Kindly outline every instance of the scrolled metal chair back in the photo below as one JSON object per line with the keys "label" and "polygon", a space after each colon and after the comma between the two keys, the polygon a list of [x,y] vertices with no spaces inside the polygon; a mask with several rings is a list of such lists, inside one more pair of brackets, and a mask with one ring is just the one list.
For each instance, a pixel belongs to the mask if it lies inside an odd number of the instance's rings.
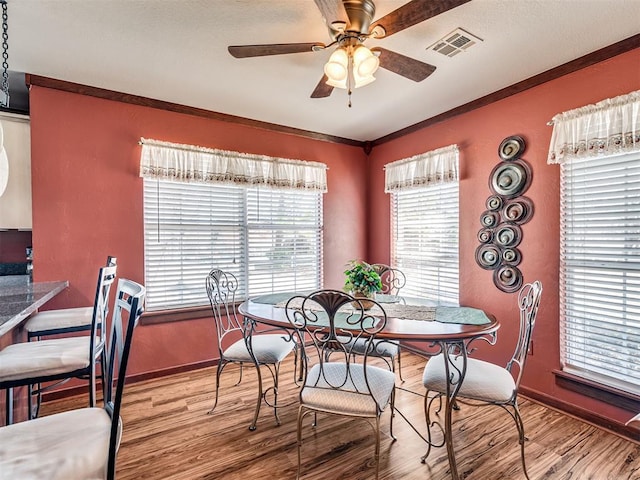
{"label": "scrolled metal chair back", "polygon": [[238,289],[238,280],[232,273],[226,272],[219,269],[212,269],[206,277],[206,290],[210,303],[216,327],[218,338],[218,347],[221,352],[226,341],[231,340],[228,337],[232,336],[234,341],[241,334],[242,326],[237,316],[236,309],[236,296]]}
{"label": "scrolled metal chair back", "polygon": [[[302,358],[305,376],[311,360],[318,361],[322,373],[317,377],[316,385],[321,378],[332,388],[341,388],[350,380],[351,372],[348,367],[354,360],[354,347],[358,341],[365,344],[367,353],[359,357],[366,367],[369,352],[375,351],[375,336],[386,326],[387,316],[381,305],[373,301],[372,309],[365,309],[360,300],[344,292],[336,290],[319,290],[308,295],[291,297],[286,305],[286,315],[296,334],[298,345],[304,346]],[[330,362],[343,362],[347,367],[343,377],[325,375],[324,365]],[[367,390],[359,393],[372,395],[367,381]]]}
{"label": "scrolled metal chair back", "polygon": [[406,276],[402,271],[385,264],[372,264],[372,266],[379,275],[381,279],[383,287],[380,293],[392,295],[398,295],[400,291],[406,284]]}
{"label": "scrolled metal chair back", "polygon": [[516,380],[516,387],[519,385],[526,361],[534,329],[541,296],[542,290],[542,285],[540,281],[536,281],[531,283],[526,284],[520,289],[518,297],[518,303],[520,315],[520,331],[516,347],[513,356],[506,366],[507,370],[513,373],[513,369],[516,365],[518,369]]}

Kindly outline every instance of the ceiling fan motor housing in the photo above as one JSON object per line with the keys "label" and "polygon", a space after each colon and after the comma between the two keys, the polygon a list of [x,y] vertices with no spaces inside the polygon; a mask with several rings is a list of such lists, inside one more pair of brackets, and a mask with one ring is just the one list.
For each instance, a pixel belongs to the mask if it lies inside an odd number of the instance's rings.
{"label": "ceiling fan motor housing", "polygon": [[346,31],[355,32],[364,35],[368,35],[370,25],[375,13],[375,6],[372,0],[343,0],[343,5],[350,22]]}

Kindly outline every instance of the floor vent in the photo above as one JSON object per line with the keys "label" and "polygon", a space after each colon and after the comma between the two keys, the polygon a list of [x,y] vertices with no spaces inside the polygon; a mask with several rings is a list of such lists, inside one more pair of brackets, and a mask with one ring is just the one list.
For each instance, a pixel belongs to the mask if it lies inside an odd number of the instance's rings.
{"label": "floor vent", "polygon": [[467,50],[474,45],[484,40],[468,32],[461,28],[458,28],[426,48],[433,50],[449,57],[453,57],[459,53]]}

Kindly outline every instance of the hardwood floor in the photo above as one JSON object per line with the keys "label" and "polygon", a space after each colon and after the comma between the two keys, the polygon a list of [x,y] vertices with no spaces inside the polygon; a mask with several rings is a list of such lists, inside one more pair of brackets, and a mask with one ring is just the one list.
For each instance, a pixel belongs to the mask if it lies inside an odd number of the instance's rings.
{"label": "hardwood floor", "polygon": [[[263,405],[256,432],[248,430],[255,406],[256,376],[252,368],[246,368],[242,383],[237,387],[238,369],[230,365],[223,374],[220,399],[215,413],[207,415],[214,398],[215,368],[209,368],[130,385],[125,388],[123,414],[124,431],[117,464],[118,480],[193,480],[200,479],[249,480],[267,480],[294,479],[296,470],[296,424],[297,406],[292,404],[279,410],[282,425],[276,426],[272,410]],[[640,480],[640,444],[636,444],[523,398],[520,406],[527,434],[526,455],[530,479],[601,480]],[[525,479],[521,465],[515,425],[506,412],[495,407],[475,408],[463,405],[454,415],[455,443],[459,475],[466,480]],[[320,424],[314,429],[307,420],[303,432],[303,478],[307,480],[374,479],[372,428],[365,421],[327,416],[318,418]],[[446,480],[450,478],[445,447],[433,449],[425,464],[420,463],[420,457],[425,451],[425,444],[397,414],[393,421],[396,443],[388,435],[390,414],[386,411],[382,420],[380,480]],[[395,404],[424,432],[425,426],[421,397],[399,390]],[[424,360],[417,356],[403,353],[404,386],[422,393],[421,380]],[[297,401],[297,389],[293,382],[293,362],[290,357],[282,366],[280,402]],[[78,397],[43,404],[42,415],[86,405],[86,397]]]}

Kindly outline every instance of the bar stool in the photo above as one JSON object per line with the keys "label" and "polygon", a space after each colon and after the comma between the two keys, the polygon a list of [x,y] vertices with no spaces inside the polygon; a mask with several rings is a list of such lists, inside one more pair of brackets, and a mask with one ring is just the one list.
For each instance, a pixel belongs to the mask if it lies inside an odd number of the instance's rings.
{"label": "bar stool", "polygon": [[[44,336],[59,334],[63,334],[90,330],[94,306],[87,306],[85,307],[79,307],[62,309],[39,312],[31,316],[24,324],[24,329],[27,333],[27,340],[39,339]],[[106,265],[108,267],[117,265],[117,258],[108,255]]]}
{"label": "bar stool", "polygon": [[95,406],[96,362],[99,360],[103,371],[105,363],[103,360],[110,288],[116,277],[116,266],[111,267],[102,267],[99,272],[95,300],[92,314],[90,335],[56,338],[31,342],[24,342],[10,345],[0,351],[0,389],[6,389],[6,423],[11,424],[13,420],[13,387],[28,386],[29,419],[33,418],[32,397],[36,393],[40,400],[41,387],[34,393],[32,385],[53,381],[64,382],[71,378],[89,378],[89,407]]}

